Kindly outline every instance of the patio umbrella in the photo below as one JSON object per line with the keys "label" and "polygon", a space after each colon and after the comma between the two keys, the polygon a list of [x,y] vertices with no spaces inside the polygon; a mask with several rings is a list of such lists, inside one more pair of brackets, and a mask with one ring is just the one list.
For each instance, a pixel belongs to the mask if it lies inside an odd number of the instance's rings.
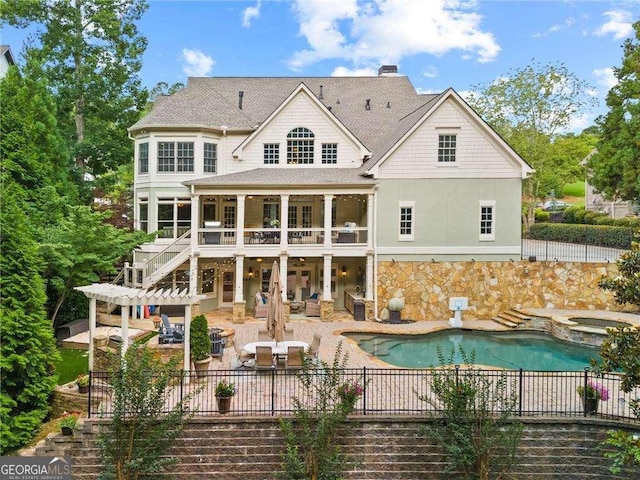
{"label": "patio umbrella", "polygon": [[268,334],[274,339],[276,343],[283,342],[285,322],[284,307],[282,299],[282,288],[278,264],[274,261],[270,278],[269,287],[269,303],[267,309],[267,316],[266,318]]}

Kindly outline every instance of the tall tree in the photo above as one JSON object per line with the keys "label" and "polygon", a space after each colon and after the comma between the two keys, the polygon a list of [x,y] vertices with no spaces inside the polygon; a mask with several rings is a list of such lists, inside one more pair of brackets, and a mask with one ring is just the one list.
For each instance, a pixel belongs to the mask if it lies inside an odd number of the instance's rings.
{"label": "tall tree", "polygon": [[133,232],[117,228],[105,222],[111,212],[96,212],[86,206],[73,206],[68,208],[66,217],[53,227],[45,232],[47,236],[43,239],[42,250],[47,266],[44,276],[46,280],[50,301],[49,315],[55,327],[58,310],[73,287],[98,281],[101,275],[115,272],[117,262],[142,242],[152,238],[148,234],[138,231]]}
{"label": "tall tree", "polygon": [[38,23],[42,28],[35,35],[38,42],[32,41],[25,55],[36,57],[46,66],[44,70],[58,99],[58,122],[73,146],[73,154],[78,169],[96,174],[110,170],[131,160],[131,149],[126,129],[135,122],[146,103],[147,94],[137,75],[141,67],[141,57],[146,47],[146,39],[139,34],[135,22],[141,18],[148,6],[145,0],[1,0],[0,5],[4,21],[19,28]]}
{"label": "tall tree", "polygon": [[3,160],[3,170],[24,192],[25,204],[33,225],[43,228],[54,223],[61,217],[63,204],[77,202],[77,193],[70,175],[71,159],[64,140],[58,128],[56,118],[56,105],[40,72],[39,65],[34,62],[27,62],[21,75],[16,67],[11,67],[0,83],[0,98],[2,98],[2,116],[0,120],[0,155]]}
{"label": "tall tree", "polygon": [[526,211],[523,215],[523,220],[526,227],[532,224],[535,218],[535,205],[550,194],[561,182],[563,171],[558,169],[557,161],[553,161],[551,145],[557,136],[569,130],[573,118],[578,116],[596,102],[586,94],[588,85],[571,73],[561,64],[552,64],[542,65],[534,62],[529,66],[513,71],[488,85],[478,85],[473,87],[474,93],[468,99],[472,107],[535,169],[535,173],[523,183]]}
{"label": "tall tree", "polygon": [[0,246],[0,336],[0,368],[2,372],[0,394],[0,447],[2,453],[25,444],[38,429],[49,410],[49,398],[57,382],[53,363],[57,355],[53,334],[44,307],[46,299],[44,283],[40,275],[42,265],[30,223],[27,218],[24,200],[21,196],[24,190],[3,173],[2,178],[2,208],[0,212],[0,231],[2,235]]}
{"label": "tall tree", "polygon": [[624,42],[622,66],[613,70],[618,82],[608,93],[606,101],[609,110],[607,114],[597,120],[601,129],[601,139],[597,146],[597,152],[589,158],[588,165],[591,176],[590,181],[595,188],[611,199],[634,200],[640,201],[640,20],[634,23],[635,38],[628,39]]}

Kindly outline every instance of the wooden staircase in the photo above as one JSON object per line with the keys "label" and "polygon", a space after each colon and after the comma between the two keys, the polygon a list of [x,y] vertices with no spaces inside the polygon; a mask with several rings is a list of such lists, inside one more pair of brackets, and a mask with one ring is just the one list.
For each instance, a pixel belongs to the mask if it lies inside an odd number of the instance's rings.
{"label": "wooden staircase", "polygon": [[510,309],[502,312],[499,312],[497,316],[492,319],[492,320],[510,328],[520,328],[526,326],[531,320],[530,316],[516,309]]}

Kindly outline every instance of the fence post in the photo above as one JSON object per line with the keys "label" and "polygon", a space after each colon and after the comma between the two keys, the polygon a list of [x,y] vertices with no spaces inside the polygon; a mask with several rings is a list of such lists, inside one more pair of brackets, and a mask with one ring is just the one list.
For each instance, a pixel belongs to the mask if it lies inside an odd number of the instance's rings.
{"label": "fence post", "polygon": [[275,417],[275,382],[276,370],[274,365],[272,365],[271,370],[271,415]]}
{"label": "fence post", "polygon": [[518,413],[520,417],[522,416],[522,412],[523,392],[523,370],[521,367],[519,370],[519,399],[518,401],[519,405],[518,410],[519,408],[519,413]]}
{"label": "fence post", "polygon": [[583,394],[582,396],[583,404],[583,415],[585,418],[588,414],[587,409],[587,403],[586,401],[587,395],[588,379],[589,367],[585,367],[584,370]]}
{"label": "fence post", "polygon": [[367,415],[367,406],[366,402],[367,396],[367,368],[365,365],[363,368],[363,415]]}

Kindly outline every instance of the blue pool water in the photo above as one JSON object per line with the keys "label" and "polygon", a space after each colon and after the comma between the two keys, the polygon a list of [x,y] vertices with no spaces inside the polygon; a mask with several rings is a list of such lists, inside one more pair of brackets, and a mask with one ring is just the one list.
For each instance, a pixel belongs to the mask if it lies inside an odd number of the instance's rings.
{"label": "blue pool water", "polygon": [[591,358],[599,359],[598,348],[564,341],[542,332],[491,332],[467,330],[446,330],[423,335],[391,335],[356,333],[344,334],[349,338],[354,339],[363,350],[391,365],[410,368],[424,368],[441,366],[437,354],[438,345],[447,360],[452,349],[456,349],[455,363],[463,363],[458,351],[461,344],[468,357],[475,350],[475,364],[511,369],[520,369],[538,371],[578,371],[589,365]]}

